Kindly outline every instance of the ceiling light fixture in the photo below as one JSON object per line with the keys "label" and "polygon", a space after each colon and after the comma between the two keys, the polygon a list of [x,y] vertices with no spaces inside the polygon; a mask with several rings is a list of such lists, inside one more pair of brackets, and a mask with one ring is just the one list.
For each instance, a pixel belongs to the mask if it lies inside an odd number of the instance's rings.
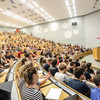
{"label": "ceiling light fixture", "polygon": [[20,0],[25,3],[27,2],[25,0]]}
{"label": "ceiling light fixture", "polygon": [[39,7],[39,6],[35,1],[31,2],[37,7]]}
{"label": "ceiling light fixture", "polygon": [[34,9],[34,8],[31,4],[27,3],[27,4],[30,8]]}
{"label": "ceiling light fixture", "polygon": [[2,7],[1,9],[0,7],[0,11],[3,11]]}

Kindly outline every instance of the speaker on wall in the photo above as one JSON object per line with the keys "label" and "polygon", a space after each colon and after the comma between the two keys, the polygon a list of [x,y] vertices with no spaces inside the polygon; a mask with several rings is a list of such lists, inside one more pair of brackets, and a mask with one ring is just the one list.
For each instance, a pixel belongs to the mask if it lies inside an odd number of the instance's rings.
{"label": "speaker on wall", "polygon": [[72,25],[77,25],[77,22],[72,22]]}

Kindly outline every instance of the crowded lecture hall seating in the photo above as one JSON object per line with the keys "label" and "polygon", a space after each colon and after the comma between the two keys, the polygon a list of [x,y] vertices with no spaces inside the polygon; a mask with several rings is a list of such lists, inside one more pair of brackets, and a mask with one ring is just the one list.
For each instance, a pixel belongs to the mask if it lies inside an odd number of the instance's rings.
{"label": "crowded lecture hall seating", "polygon": [[[81,59],[86,56],[92,54],[92,50],[91,49],[87,49],[83,47],[81,47],[77,45],[73,46],[70,44],[67,45],[65,44],[56,43],[52,41],[38,38],[33,37],[28,35],[24,33],[20,33],[4,32],[0,32],[0,51],[1,55],[0,60],[1,58],[0,67],[0,90],[2,86],[2,84],[6,84],[6,86],[4,88],[11,86],[12,88],[10,91],[10,96],[11,100],[22,100],[20,88],[19,90],[20,73],[21,75],[20,71],[21,65],[22,67],[23,59],[25,58],[30,62],[32,62],[34,67],[38,70],[39,76],[40,77],[45,77],[46,75],[50,74],[50,72],[44,69],[43,65],[45,64],[48,58],[54,59],[54,58],[58,60],[56,61],[62,61],[59,63],[64,63],[65,60],[69,62],[67,63],[72,63],[69,61],[73,60],[74,64],[77,59]],[[50,89],[53,88],[62,89],[61,96],[60,94],[59,100],[89,100],[90,98],[84,95],[70,87],[66,84],[62,82],[57,79],[52,75],[50,75],[50,76],[46,81],[45,83],[40,86],[40,88],[42,92],[44,98],[46,97]],[[92,87],[96,87],[96,86],[93,81],[84,79],[84,81],[88,86],[91,90]],[[67,69],[66,74],[68,77],[69,78],[73,78],[74,76],[74,74],[69,71],[69,70],[70,67],[69,64],[66,65]],[[39,81],[43,80],[43,78],[42,79],[40,78]],[[81,62],[85,62],[85,63],[87,62],[83,61]],[[96,68],[93,70],[97,70]],[[78,66],[79,67],[82,65]],[[73,70],[75,69],[74,67]],[[69,68],[68,67],[69,65]]]}

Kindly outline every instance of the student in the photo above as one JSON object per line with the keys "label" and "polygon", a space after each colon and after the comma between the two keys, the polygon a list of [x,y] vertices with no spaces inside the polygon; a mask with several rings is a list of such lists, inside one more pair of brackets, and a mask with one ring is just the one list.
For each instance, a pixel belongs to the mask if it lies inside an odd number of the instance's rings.
{"label": "student", "polygon": [[85,64],[87,65],[87,70],[90,74],[94,74],[95,76],[95,73],[91,66],[93,65],[90,63]]}
{"label": "student", "polygon": [[69,86],[79,92],[89,97],[90,93],[90,89],[89,88],[86,84],[86,83],[81,80],[84,80],[84,68],[77,68],[77,71],[76,69],[74,73],[75,77],[74,79],[69,78],[68,83],[67,81],[68,86]]}
{"label": "student", "polygon": [[66,84],[67,84],[68,76],[67,78],[66,71],[66,64],[65,63],[61,63],[59,66],[59,72],[56,72],[55,74],[55,78],[56,78],[60,81]]}
{"label": "student", "polygon": [[93,80],[95,84],[97,87],[98,88],[92,88],[91,91],[91,100],[100,100],[100,74],[98,74],[94,76]]}
{"label": "student", "polygon": [[52,63],[52,58],[48,58],[47,63],[43,64],[45,65],[43,66],[46,71],[48,71],[50,66]]}
{"label": "student", "polygon": [[57,60],[55,59],[53,59],[52,64],[49,68],[49,70],[52,76],[53,75],[54,76],[56,72],[59,72],[57,66]]}
{"label": "student", "polygon": [[43,100],[41,91],[38,85],[37,84],[39,75],[38,77],[38,73],[36,69],[34,68],[29,68],[31,69],[27,69],[24,73],[24,76],[25,84],[24,84],[21,92],[22,100]]}
{"label": "student", "polygon": [[80,66],[79,59],[76,59],[76,60],[75,64],[76,62],[76,67],[79,67]]}
{"label": "student", "polygon": [[73,69],[75,68],[75,64],[76,63],[72,62],[70,64],[69,72],[72,73],[73,73]]}

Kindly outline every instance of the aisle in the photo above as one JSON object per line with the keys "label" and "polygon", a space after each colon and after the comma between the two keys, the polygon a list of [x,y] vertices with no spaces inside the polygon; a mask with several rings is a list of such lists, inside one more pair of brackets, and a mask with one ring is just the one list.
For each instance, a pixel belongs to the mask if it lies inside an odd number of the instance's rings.
{"label": "aisle", "polygon": [[92,63],[92,67],[93,66],[100,68],[100,62],[96,61],[93,57],[93,54],[92,54],[90,55],[89,55],[83,58],[83,60],[87,60],[85,61],[90,62]]}

